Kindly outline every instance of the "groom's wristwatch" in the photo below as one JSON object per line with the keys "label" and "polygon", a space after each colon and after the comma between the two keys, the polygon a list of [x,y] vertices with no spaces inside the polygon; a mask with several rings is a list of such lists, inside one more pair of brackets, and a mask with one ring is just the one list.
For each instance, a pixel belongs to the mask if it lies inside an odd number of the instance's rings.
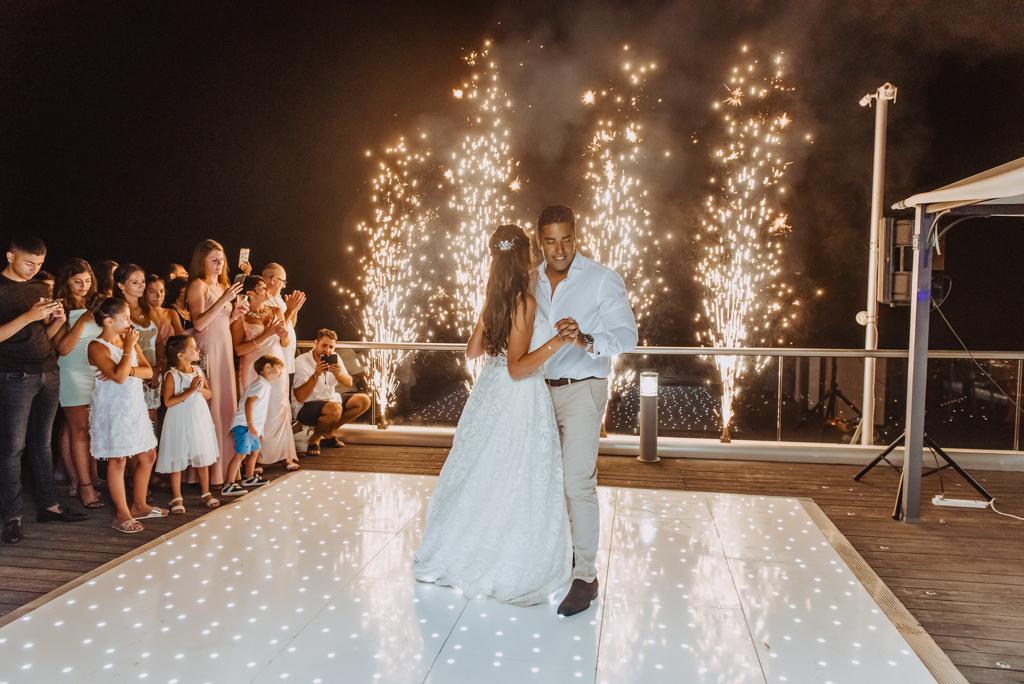
{"label": "groom's wristwatch", "polygon": [[584,349],[589,352],[593,352],[594,338],[591,334],[584,333],[581,331],[579,334],[581,339],[583,340],[585,344]]}

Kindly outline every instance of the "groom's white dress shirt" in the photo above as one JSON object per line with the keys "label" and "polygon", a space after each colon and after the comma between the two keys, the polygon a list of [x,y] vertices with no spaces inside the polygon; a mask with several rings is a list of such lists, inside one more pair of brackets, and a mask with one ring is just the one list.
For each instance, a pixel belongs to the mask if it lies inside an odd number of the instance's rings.
{"label": "groom's white dress shirt", "polygon": [[542,262],[535,276],[535,295],[539,313],[543,314],[546,321],[538,316],[537,323],[549,326],[548,339],[556,333],[555,323],[568,316],[577,321],[580,331],[594,337],[592,352],[573,345],[565,345],[544,365],[544,374],[547,379],[569,378],[606,377],[610,374],[612,357],[618,354],[634,350],[638,342],[637,324],[628,300],[623,280],[616,272],[576,252],[566,278],[556,288],[553,297],[550,281],[546,274],[546,262]]}

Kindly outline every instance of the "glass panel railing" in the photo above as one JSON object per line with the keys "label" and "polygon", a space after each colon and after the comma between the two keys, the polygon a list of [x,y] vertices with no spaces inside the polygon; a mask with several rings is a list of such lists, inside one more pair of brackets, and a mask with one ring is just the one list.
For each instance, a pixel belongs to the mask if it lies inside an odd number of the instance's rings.
{"label": "glass panel railing", "polygon": [[[393,371],[395,389],[383,403],[387,403],[385,415],[387,423],[398,426],[436,427],[452,427],[456,425],[469,395],[471,380],[463,352],[444,350],[414,350],[402,353]],[[372,350],[350,350],[363,372],[357,382],[361,388],[372,396],[382,391],[376,389],[366,370],[374,368],[377,361]],[[374,400],[372,413],[367,416],[368,421],[380,423],[381,400]]]}
{"label": "glass panel railing", "polygon": [[[1017,426],[1015,404],[1020,364],[1017,360],[978,358],[976,362],[968,358],[930,358],[928,362],[928,391],[925,406],[925,430],[938,444],[952,448],[981,448],[985,450],[1012,450],[1019,447],[1015,437]],[[906,363],[904,359],[899,363],[889,379],[892,389],[887,395],[887,429],[879,437],[880,441],[893,440],[903,431],[906,407]]]}
{"label": "glass panel railing", "polygon": [[[860,421],[863,387],[863,359],[831,356],[786,357],[783,377],[782,439],[788,441],[836,443],[849,443],[853,438]],[[889,359],[878,359],[876,363],[881,369]],[[882,391],[876,385],[876,392]]]}
{"label": "glass panel railing", "polygon": [[[856,350],[788,350],[765,350],[761,356],[746,356],[746,370],[737,380],[730,437],[740,440],[852,443],[857,433],[862,399],[864,357]],[[942,446],[953,448],[1019,450],[1022,427],[1018,410],[1024,354],[998,354],[986,360],[982,351],[975,355],[983,371],[964,353],[935,352],[936,358],[929,358],[926,421],[927,433]],[[607,434],[638,434],[639,389],[637,379],[640,371],[655,371],[659,377],[659,434],[663,436],[717,439],[721,436],[722,384],[713,358],[703,350],[679,348],[650,348],[619,357],[612,379],[606,421]],[[391,373],[394,390],[386,408],[387,423],[398,426],[455,427],[468,397],[472,379],[460,346],[421,344],[402,352]],[[875,444],[888,444],[902,434],[906,405],[907,357],[901,352],[886,352],[876,359]],[[373,390],[375,361],[379,366],[380,350],[366,349],[367,343],[344,343],[341,355],[363,389]],[[375,401],[374,412],[362,420],[378,424],[380,408]]]}

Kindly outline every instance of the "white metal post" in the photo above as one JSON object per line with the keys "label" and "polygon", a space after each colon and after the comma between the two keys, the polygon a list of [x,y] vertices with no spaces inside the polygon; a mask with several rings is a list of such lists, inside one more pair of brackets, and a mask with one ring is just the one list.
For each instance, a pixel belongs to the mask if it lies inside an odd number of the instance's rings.
{"label": "white metal post", "polygon": [[[876,103],[874,148],[869,236],[869,251],[865,327],[865,350],[875,350],[878,346],[878,330],[877,326],[878,310],[877,293],[879,261],[879,234],[883,208],[888,103],[896,98],[897,88],[890,83],[885,83],[877,89],[876,93],[865,95],[860,102],[862,106],[869,106],[873,99]],[[862,415],[859,428],[861,445],[873,445],[875,418],[875,400],[876,358],[866,357],[864,361],[864,369],[862,403]]]}
{"label": "white metal post", "polygon": [[907,376],[904,456],[901,497],[904,522],[917,522],[920,518],[920,496],[922,452],[925,432],[925,418],[929,325],[931,301],[932,248],[929,242],[931,230],[935,217],[925,214],[923,207],[917,206],[916,211],[913,245],[915,253],[910,323],[909,352]]}

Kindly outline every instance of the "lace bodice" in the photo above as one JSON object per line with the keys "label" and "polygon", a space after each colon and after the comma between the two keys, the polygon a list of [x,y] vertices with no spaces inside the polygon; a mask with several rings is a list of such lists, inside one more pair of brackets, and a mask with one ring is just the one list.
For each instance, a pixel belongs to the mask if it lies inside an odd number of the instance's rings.
{"label": "lace bodice", "polygon": [[559,435],[549,390],[538,372],[516,382],[508,375],[505,356],[488,356],[461,416],[452,447],[431,500],[426,532],[416,558],[417,579],[458,587],[469,597],[485,595],[510,603],[528,605],[542,602],[568,582],[571,562]]}

